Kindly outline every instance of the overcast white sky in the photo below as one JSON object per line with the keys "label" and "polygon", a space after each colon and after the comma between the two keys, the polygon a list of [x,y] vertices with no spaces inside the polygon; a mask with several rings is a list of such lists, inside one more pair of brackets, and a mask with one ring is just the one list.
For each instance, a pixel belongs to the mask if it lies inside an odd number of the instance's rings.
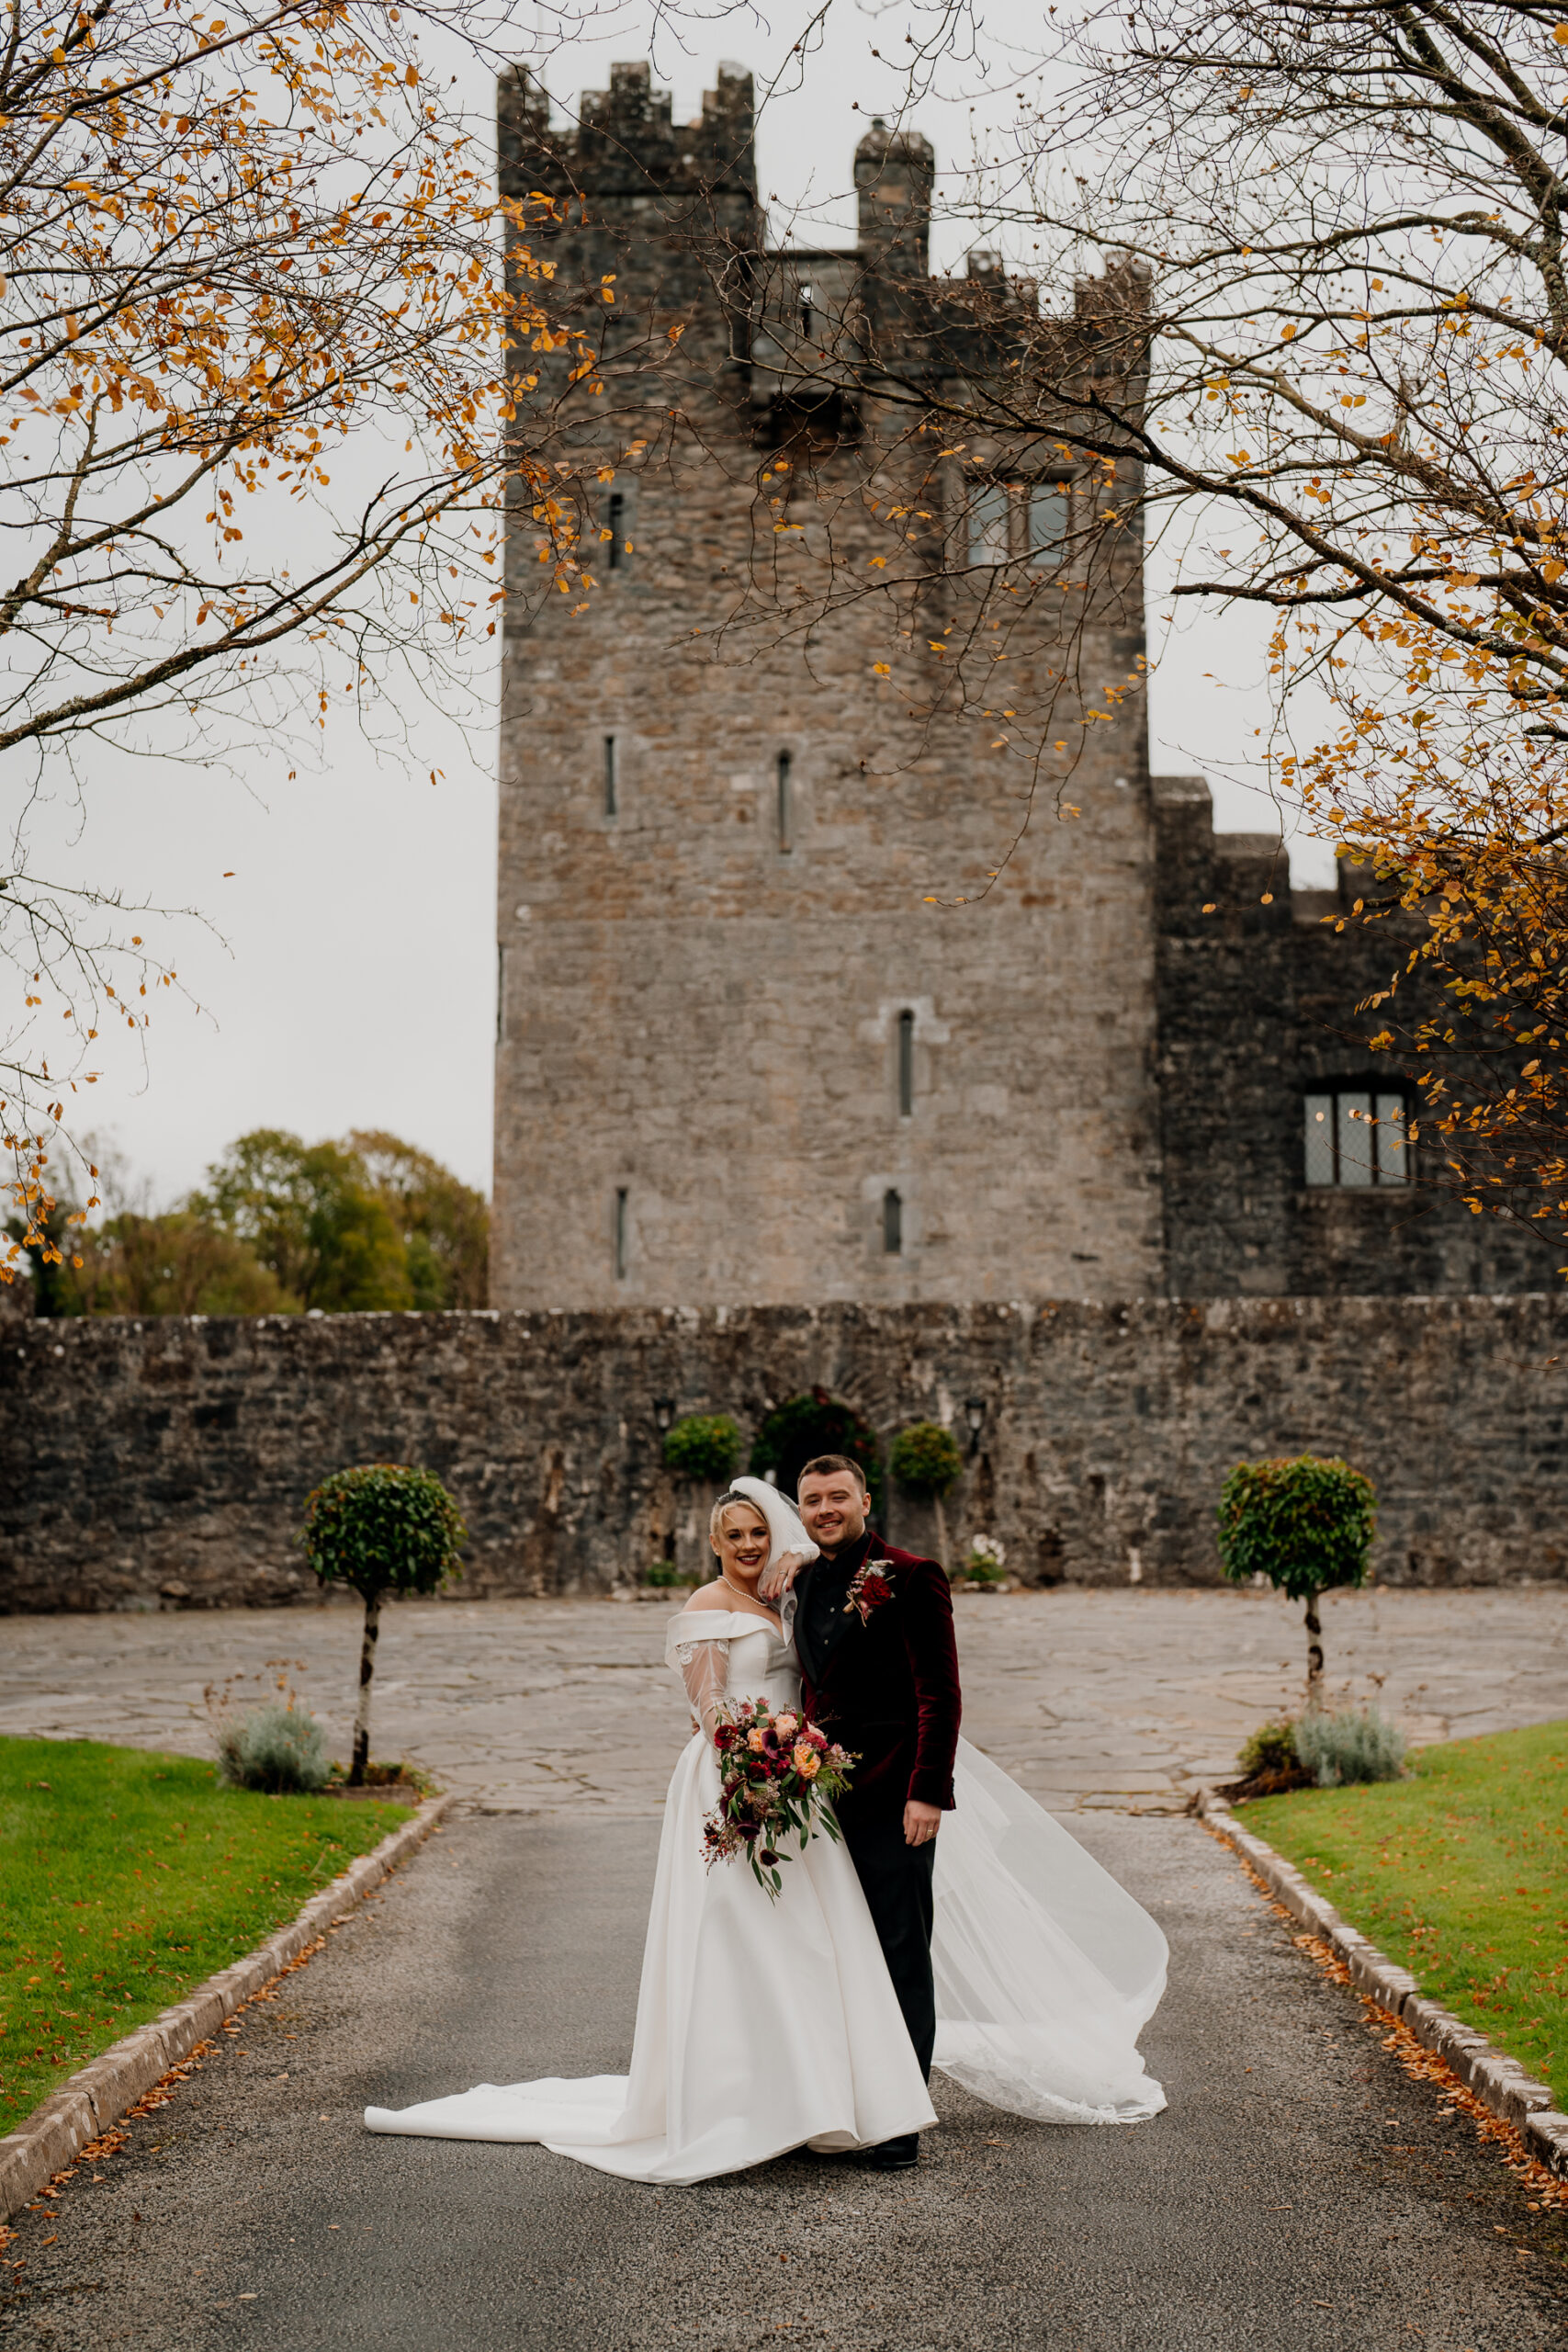
{"label": "overcast white sky", "polygon": [[[203,1012],[164,1000],[152,1030],[148,1081],[127,1052],[108,1053],[93,1116],[161,1205],[188,1188],[230,1138],[261,1125],[285,1126],[314,1138],[358,1126],[387,1126],[431,1150],[487,1193],[490,1185],[494,977],[495,745],[483,678],[474,741],[430,710],[412,710],[410,768],[378,760],[344,716],[328,735],[326,773],[288,781],[293,752],[256,753],[241,780],[142,766],[96,778],[79,838],[60,852],[96,877],[113,876],[161,900],[205,909],[224,939],[187,927],[175,958]],[[873,14],[844,5],[795,94],[777,97],[764,115],[758,162],[776,234],[852,242],[851,158],[868,113],[890,107],[896,93],[869,51],[896,51],[903,37],[897,8]],[[1168,648],[1155,575],[1150,586],[1153,761],[1156,772],[1207,772],[1224,828],[1273,830],[1271,805],[1247,784],[1263,710],[1258,633],[1248,616],[1191,617]],[[787,51],[806,11],[796,7],[773,31],[738,17],[716,26],[703,49],[649,42],[647,14],[634,5],[547,64],[547,82],[558,99],[604,83],[610,61],[652,54],[682,119],[696,113],[721,54],[766,75]],[[949,171],[970,151],[968,98],[927,103],[918,119]],[[935,266],[956,265],[975,232],[950,226],[936,237]],[[1331,873],[1332,858],[1310,842],[1293,852],[1298,878]],[[471,74],[475,108],[489,115],[488,88]]]}

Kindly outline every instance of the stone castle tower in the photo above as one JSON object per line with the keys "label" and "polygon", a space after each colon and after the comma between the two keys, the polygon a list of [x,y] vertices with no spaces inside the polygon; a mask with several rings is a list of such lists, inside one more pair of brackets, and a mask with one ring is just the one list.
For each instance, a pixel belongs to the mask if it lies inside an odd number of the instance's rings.
{"label": "stone castle tower", "polygon": [[[896,492],[901,450],[874,398],[805,397],[803,357],[852,316],[862,342],[941,377],[962,364],[963,288],[927,277],[932,155],[922,139],[872,130],[857,149],[858,250],[769,253],[754,181],[750,77],[724,70],[698,123],[678,127],[644,66],[617,66],[570,136],[550,130],[546,102],[522,77],[502,87],[502,188],[559,199],[567,223],[547,245],[560,309],[590,321],[612,280],[620,347],[672,352],[658,383],[627,367],[642,409],[583,402],[575,460],[611,476],[597,491],[604,553],[587,617],[557,596],[508,643],[501,789],[501,958],[493,1298],[506,1306],[1131,1295],[1160,1287],[1151,797],[1141,707],[1130,703],[1073,779],[1078,822],[1040,821],[983,903],[933,906],[973,890],[1019,831],[1020,770],[988,747],[996,725],[945,718],[937,656],[892,690],[874,674],[886,623],[851,605],[801,636],[782,624],[716,639],[777,510],[778,485],[812,469],[811,508],[875,476],[880,443]],[[1142,645],[1140,566],[1124,548],[1082,645],[1092,676],[1127,673]],[[512,537],[513,574],[525,589],[536,536],[521,516]],[[925,475],[927,525],[962,533],[965,516],[931,510],[946,485]],[[920,616],[938,630],[975,591],[955,577],[948,612]],[[1035,624],[1027,660],[1050,652],[1051,627]]]}
{"label": "stone castle tower", "polygon": [[[929,277],[932,153],[922,138],[872,128],[855,152],[860,240],[852,252],[770,249],[755,179],[750,76],[724,67],[697,122],[678,126],[644,65],[620,65],[565,132],[525,74],[500,88],[502,189],[542,214],[529,244],[554,267],[547,304],[603,341],[602,390],[570,392],[558,408],[560,498],[578,501],[591,592],[538,596],[541,510],[513,509],[502,744],[493,1304],[519,1309],[1523,1289],[1541,1279],[1526,1245],[1415,1188],[1398,1153],[1368,1156],[1366,1118],[1412,1100],[1354,1009],[1387,975],[1386,942],[1322,926],[1335,901],[1292,891],[1278,839],[1214,835],[1202,779],[1150,779],[1142,696],[1122,692],[1144,653],[1142,557],[1135,531],[1100,530],[1106,480],[1026,449],[933,447],[909,420],[1005,358],[1010,302],[1054,344],[1053,381],[1115,367],[1104,282],[1083,282],[1057,318],[978,254],[963,281]],[[1034,582],[1007,632],[1010,702],[1066,676],[1072,820],[1013,753],[1004,716],[962,717],[950,688],[952,648],[981,641],[997,597],[1021,571]],[[888,548],[890,514],[919,550],[922,581],[891,652],[887,598],[861,593]],[[1092,582],[1058,594],[1050,552],[1087,521],[1097,544]]]}

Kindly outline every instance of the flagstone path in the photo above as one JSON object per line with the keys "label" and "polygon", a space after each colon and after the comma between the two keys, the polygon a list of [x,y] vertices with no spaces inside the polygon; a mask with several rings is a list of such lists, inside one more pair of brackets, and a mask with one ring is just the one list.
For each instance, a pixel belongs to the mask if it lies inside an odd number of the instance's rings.
{"label": "flagstone path", "polygon": [[[1269,1592],[1066,1590],[957,1597],[967,1733],[1055,1810],[1180,1811],[1196,1779],[1229,1774],[1238,1740],[1268,1715],[1299,1704],[1304,1650],[1298,1612]],[[680,1596],[652,1604],[567,1600],[398,1604],[384,1611],[376,1684],[375,1753],[411,1758],[464,1797],[494,1810],[619,1818],[657,1812],[685,1716],[676,1687],[661,1665],[665,1624]],[[357,1611],[339,1605],[284,1610],[20,1618],[0,1622],[0,1732],[82,1736],[210,1754],[204,1687],[228,1685],[237,1704],[252,1703],[283,1677],[325,1721],[337,1753],[345,1754],[358,1648]],[[1377,1693],[1418,1742],[1499,1729],[1568,1713],[1568,1587],[1438,1592],[1382,1590],[1331,1595],[1324,1606],[1330,1690],[1356,1702]]]}

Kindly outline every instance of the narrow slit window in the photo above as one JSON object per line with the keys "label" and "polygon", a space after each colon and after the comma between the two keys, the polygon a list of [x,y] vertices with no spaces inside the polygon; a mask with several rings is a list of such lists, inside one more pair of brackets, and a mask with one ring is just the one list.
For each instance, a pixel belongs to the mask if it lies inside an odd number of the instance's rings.
{"label": "narrow slit window", "polygon": [[621,1186],[615,1190],[614,1221],[614,1277],[618,1281],[625,1280],[627,1271],[627,1218],[628,1187]]}
{"label": "narrow slit window", "polygon": [[914,1038],[915,1016],[911,1010],[904,1010],[897,1018],[897,1080],[899,1114],[907,1118],[912,1116],[914,1104]]}
{"label": "narrow slit window", "polygon": [[619,812],[619,782],[618,737],[608,733],[603,740],[603,775],[604,814],[608,820],[617,819]]}
{"label": "narrow slit window", "polygon": [[608,549],[608,569],[614,571],[626,568],[626,501],[624,493],[613,491],[606,499],[606,526],[609,532]]}
{"label": "narrow slit window", "polygon": [[790,853],[793,849],[792,754],[786,750],[777,755],[775,770],[777,844],[781,853]]}
{"label": "narrow slit window", "polygon": [[902,1253],[903,1238],[903,1204],[900,1193],[895,1189],[888,1189],[885,1193],[883,1203],[883,1242],[885,1254],[894,1255]]}
{"label": "narrow slit window", "polygon": [[812,287],[807,283],[798,288],[798,301],[800,332],[804,340],[809,342],[813,334],[814,323],[814,295]]}
{"label": "narrow slit window", "polygon": [[505,1041],[505,946],[501,943],[498,946],[498,967],[496,1027],[496,1040],[498,1044]]}

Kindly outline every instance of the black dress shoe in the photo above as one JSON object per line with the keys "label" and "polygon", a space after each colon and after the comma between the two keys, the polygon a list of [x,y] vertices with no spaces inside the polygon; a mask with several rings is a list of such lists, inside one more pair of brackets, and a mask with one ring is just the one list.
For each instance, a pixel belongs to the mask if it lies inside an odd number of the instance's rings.
{"label": "black dress shoe", "polygon": [[888,2140],[865,2150],[860,2159],[867,2167],[883,2172],[901,2172],[917,2168],[919,2161],[919,2136],[917,2132]]}

